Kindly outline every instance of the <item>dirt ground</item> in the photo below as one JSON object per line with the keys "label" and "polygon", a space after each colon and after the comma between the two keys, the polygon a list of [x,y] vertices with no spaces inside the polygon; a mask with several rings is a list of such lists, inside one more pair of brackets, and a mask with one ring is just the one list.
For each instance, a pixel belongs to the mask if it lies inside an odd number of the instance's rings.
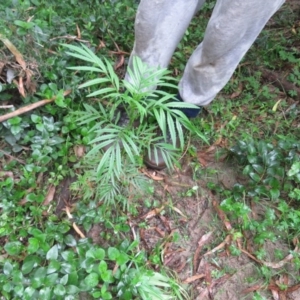
{"label": "dirt ground", "polygon": [[[253,292],[258,291],[267,299],[285,299],[295,300],[300,299],[300,291],[296,290],[299,286],[293,279],[293,275],[299,275],[299,270],[295,270],[288,263],[279,268],[273,269],[271,282],[274,282],[268,286],[258,268],[263,265],[251,257],[251,253],[234,256],[229,253],[229,246],[236,243],[232,239],[231,225],[224,214],[219,208],[220,198],[212,193],[206,186],[209,181],[229,189],[236,183],[241,183],[246,179],[241,177],[237,167],[227,162],[211,162],[207,169],[206,176],[201,175],[201,179],[195,179],[188,167],[171,175],[164,173],[152,174],[158,177],[164,177],[164,181],[157,181],[156,198],[161,199],[161,203],[168,203],[165,210],[148,218],[148,228],[140,233],[144,246],[150,252],[158,243],[162,249],[162,257],[164,265],[174,271],[181,280],[191,286],[191,299],[200,300],[212,299],[217,300],[248,300],[253,299]],[[274,252],[279,249],[287,256],[292,248],[279,239],[274,243],[266,241],[263,247],[269,255],[268,262],[275,264],[279,261],[275,257]],[[281,292],[278,288],[279,283],[285,283],[289,286],[294,286],[295,291]],[[153,215],[153,211],[144,214],[143,218]],[[243,249],[246,247],[237,243],[237,247]],[[188,195],[192,189],[194,191],[193,195]],[[209,170],[218,170],[213,173]],[[176,235],[177,239],[171,239]]]}
{"label": "dirt ground", "polygon": [[[243,236],[243,244],[237,240],[233,240],[233,227],[219,207],[221,199],[217,193],[213,194],[207,187],[207,183],[212,182],[216,185],[231,189],[235,183],[245,183],[245,179],[236,165],[229,161],[216,161],[212,159],[212,152],[210,152],[210,161],[200,174],[193,173],[188,161],[184,162],[182,170],[176,170],[171,174],[165,171],[157,172],[150,170],[143,170],[144,174],[154,180],[155,186],[155,192],[152,198],[159,201],[160,205],[154,210],[142,209],[139,216],[132,221],[132,238],[140,237],[141,245],[151,257],[155,254],[158,246],[159,259],[170,272],[188,287],[191,300],[252,300],[256,290],[268,300],[300,300],[300,284],[293,279],[300,275],[298,270],[294,269],[290,261],[286,263],[280,262],[275,256],[275,252],[280,249],[287,257],[292,249],[292,246],[279,239],[274,243],[266,241],[263,246],[268,254],[268,261],[261,262],[253,255],[254,247],[251,242],[251,236]],[[97,244],[105,247],[99,233],[106,229],[96,223],[87,235]],[[260,268],[264,263],[272,265],[269,284],[261,272]],[[64,188],[59,192],[63,198],[68,194],[67,188],[75,179],[70,179],[63,183]],[[233,256],[228,249],[233,244],[243,252],[239,255]],[[283,292],[279,289],[281,283],[290,287]],[[142,229],[137,226],[141,222],[147,223],[146,228]],[[253,207],[257,215],[264,213]],[[57,213],[61,210],[60,200],[57,207]],[[202,156],[204,152],[199,152]]]}

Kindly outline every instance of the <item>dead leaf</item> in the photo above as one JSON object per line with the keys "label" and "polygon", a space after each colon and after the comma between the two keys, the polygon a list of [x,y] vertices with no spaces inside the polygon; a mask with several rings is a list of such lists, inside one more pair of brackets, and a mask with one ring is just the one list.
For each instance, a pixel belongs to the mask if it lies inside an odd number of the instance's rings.
{"label": "dead leaf", "polygon": [[236,91],[231,94],[230,99],[233,99],[239,97],[243,90],[243,85],[244,84],[240,83]]}
{"label": "dead leaf", "polygon": [[13,44],[6,38],[1,34],[0,35],[0,39],[4,44],[11,52],[15,57],[16,60],[22,68],[24,70],[26,70],[26,64],[23,58],[23,56]]}
{"label": "dead leaf", "polygon": [[0,171],[0,177],[9,177],[13,179],[14,177],[13,172],[9,171]]}
{"label": "dead leaf", "polygon": [[242,294],[246,294],[256,291],[260,290],[264,288],[266,288],[262,285],[256,284],[258,285],[255,285],[251,287],[245,289],[241,291]]}
{"label": "dead leaf", "polygon": [[51,185],[48,190],[47,194],[43,203],[41,204],[44,205],[49,205],[49,204],[54,198],[55,193],[56,189],[56,187],[52,185]]}
{"label": "dead leaf", "polygon": [[169,223],[166,217],[165,217],[160,214],[159,217],[162,222],[169,233],[172,231]]}
{"label": "dead leaf", "polygon": [[198,243],[198,246],[195,252],[193,259],[193,272],[196,273],[196,271],[198,268],[198,262],[200,253],[203,247],[210,239],[213,233],[213,231],[212,231],[208,233],[203,235],[200,239]]}
{"label": "dead leaf", "polygon": [[81,39],[81,32],[79,27],[76,23],[77,34],[77,38],[80,39]]}
{"label": "dead leaf", "polygon": [[86,148],[84,145],[78,145],[74,147],[74,152],[76,157],[78,158],[82,158],[84,156]]}
{"label": "dead leaf", "polygon": [[171,207],[172,209],[186,219],[188,218],[176,207]]}
{"label": "dead leaf", "polygon": [[159,176],[155,175],[158,173],[155,172],[151,173],[147,171],[143,168],[142,167],[141,171],[143,174],[152,179],[156,181],[160,181],[164,180],[164,177]]}
{"label": "dead leaf", "polygon": [[255,261],[261,264],[262,264],[262,262],[254,256],[248,252],[244,249],[240,248],[241,251],[249,257]]}
{"label": "dead leaf", "polygon": [[[288,255],[282,260],[276,263],[272,262],[261,261],[262,263],[263,264],[268,267],[275,269],[282,268],[286,263],[294,258],[293,254],[290,254]],[[298,247],[297,246],[294,250],[294,252],[297,252],[298,251]]]}
{"label": "dead leaf", "polygon": [[278,291],[271,289],[270,289],[274,300],[280,300]]}
{"label": "dead leaf", "polygon": [[[227,230],[227,231],[231,231],[232,229],[231,223],[229,221],[225,213],[220,208],[217,201],[216,200],[212,200],[214,201],[212,202],[215,209],[216,210],[219,217],[222,221],[224,225]],[[213,199],[214,197],[211,192],[210,195],[211,195]]]}
{"label": "dead leaf", "polygon": [[146,220],[154,217],[159,214],[160,214],[160,212],[165,208],[164,204],[162,207],[153,209],[143,216],[141,218]]}
{"label": "dead leaf", "polygon": [[291,293],[297,291],[300,287],[300,283],[293,286],[289,287],[288,287],[286,291],[288,292],[286,293]]}
{"label": "dead leaf", "polygon": [[101,49],[106,47],[105,43],[101,40],[100,39],[99,44],[97,47],[97,52],[100,48]]}
{"label": "dead leaf", "polygon": [[154,229],[163,239],[165,236],[165,235],[164,231],[157,227],[154,228]]}
{"label": "dead leaf", "polygon": [[223,242],[213,249],[204,254],[203,256],[206,256],[212,254],[217,251],[225,247],[225,246],[230,244],[231,243],[232,237],[231,235],[228,235]]}
{"label": "dead leaf", "polygon": [[114,66],[114,70],[116,70],[123,66],[125,61],[124,55],[120,54],[122,55],[119,55],[117,60]]}
{"label": "dead leaf", "polygon": [[184,280],[184,281],[182,282],[186,284],[191,283],[197,280],[205,277],[205,275],[203,274],[198,274],[193,276],[192,276]]}
{"label": "dead leaf", "polygon": [[21,77],[19,77],[19,82],[16,82],[18,81],[14,79],[13,82],[17,87],[19,92],[22,95],[20,96],[26,97],[26,95],[23,84],[23,78]]}

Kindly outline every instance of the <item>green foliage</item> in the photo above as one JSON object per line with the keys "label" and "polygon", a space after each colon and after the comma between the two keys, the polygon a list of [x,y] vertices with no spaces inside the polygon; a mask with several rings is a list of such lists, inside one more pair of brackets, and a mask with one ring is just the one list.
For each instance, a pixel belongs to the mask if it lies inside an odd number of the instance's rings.
{"label": "green foliage", "polygon": [[[199,131],[179,109],[185,107],[194,107],[194,105],[176,101],[173,95],[166,91],[153,89],[156,85],[162,88],[176,88],[176,86],[169,83],[172,79],[166,69],[152,69],[145,65],[136,56],[133,60],[133,68],[128,70],[130,81],[120,81],[109,61],[105,58],[101,59],[85,46],[63,45],[70,50],[66,53],[73,57],[89,62],[92,66],[82,66],[70,67],[70,69],[89,72],[93,78],[96,72],[99,76],[80,85],[80,88],[91,88],[88,97],[100,97],[95,105],[84,104],[85,111],[76,111],[77,123],[88,128],[88,135],[92,137],[89,142],[91,149],[87,155],[87,163],[93,167],[88,176],[90,182],[96,180],[95,187],[96,197],[109,203],[115,204],[117,195],[123,194],[125,199],[129,192],[124,194],[124,186],[129,185],[135,189],[140,190],[139,185],[135,179],[139,177],[138,173],[133,171],[142,166],[142,159],[140,155],[146,151],[151,155],[152,150],[157,161],[157,152],[161,150],[169,169],[175,163],[184,146],[183,128],[190,130],[205,140],[203,135]],[[99,162],[96,168],[94,166],[97,161]],[[93,89],[96,84],[97,88]]]}
{"label": "green foliage", "polygon": [[[298,41],[300,30],[293,30],[299,16],[285,8],[272,18],[279,30],[264,30],[216,101],[208,107],[209,117],[198,118],[192,125],[176,109],[179,104],[172,99],[176,83],[172,77],[180,77],[187,60],[204,35],[206,25],[215,1],[206,1],[199,17],[194,19],[177,49],[170,65],[171,74],[164,70],[151,70],[136,59],[131,71],[132,83],[121,81],[122,74],[116,76],[113,66],[118,54],[112,52],[119,49],[130,53],[133,43],[135,11],[139,1],[131,0],[117,1],[109,0],[85,1],[5,0],[0,2],[0,33],[14,44],[24,57],[36,88],[36,94],[20,98],[14,84],[5,82],[5,68],[0,81],[1,104],[13,104],[15,108],[41,100],[56,97],[56,101],[26,114],[8,120],[0,125],[1,144],[0,199],[0,295],[6,299],[75,299],[89,296],[98,299],[172,299],[188,298],[176,281],[165,275],[162,265],[159,273],[149,270],[150,263],[160,265],[161,251],[159,245],[148,258],[145,253],[139,251],[138,242],[132,243],[126,240],[130,233],[129,220],[140,212],[141,198],[147,207],[158,206],[159,200],[151,200],[155,188],[137,169],[142,165],[143,155],[152,147],[163,150],[170,166],[177,161],[176,142],[178,136],[180,149],[183,145],[183,129],[187,127],[194,137],[187,153],[196,158],[199,138],[209,137],[210,142],[220,139],[236,145],[231,152],[243,169],[247,182],[235,185],[231,191],[210,183],[209,188],[219,193],[223,200],[222,206],[234,227],[234,239],[241,236],[241,232],[250,231],[257,246],[261,245],[268,239],[274,241],[279,237],[290,240],[299,234],[300,223],[299,109],[297,104],[283,98],[278,90],[261,83],[261,67],[287,72],[286,79],[299,87],[300,82]],[[76,240],[70,233],[71,223],[53,214],[52,202],[49,207],[42,206],[49,184],[58,185],[63,178],[78,173],[77,181],[72,186],[79,200],[73,213],[76,223],[88,232],[95,223],[104,227],[99,236],[107,247],[94,245],[88,240]],[[1,63],[15,63],[15,57],[0,43]],[[74,145],[84,145],[89,153],[85,159],[79,161],[73,150]],[[251,207],[254,202],[262,212],[264,216],[251,220]],[[261,276],[269,281],[272,275],[269,268],[261,268]],[[259,259],[266,258],[266,251],[258,246],[256,254]],[[190,196],[198,194],[198,184],[183,195]],[[231,244],[230,249],[232,255],[239,255],[241,250]],[[299,255],[293,252],[294,258],[292,263],[299,267]],[[63,97],[63,90],[74,89],[68,97]],[[196,163],[191,166],[199,173],[200,165]],[[254,293],[254,299],[265,299],[258,293]],[[72,47],[77,41],[87,46]],[[68,44],[69,56],[61,43]],[[289,96],[295,96],[295,91],[286,91]],[[80,68],[80,59],[88,65]],[[158,85],[157,91],[148,88],[153,85]],[[195,131],[195,126],[201,129],[201,133]],[[240,90],[239,96],[231,96]],[[145,222],[137,225],[147,226]],[[73,67],[74,73],[67,68]],[[283,254],[278,253],[279,260]]]}
{"label": "green foliage", "polygon": [[[72,235],[66,235],[60,243],[50,243],[46,234],[36,228],[31,228],[29,232],[28,247],[24,246],[21,242],[9,242],[4,249],[10,259],[0,262],[3,272],[0,276],[0,293],[7,299],[23,297],[21,299],[78,299],[78,295],[84,292],[98,299],[139,299],[149,300],[154,299],[160,300],[173,299],[172,290],[176,291],[178,299],[183,299],[183,292],[179,286],[168,277],[145,268],[145,255],[141,252],[134,253],[137,242],[129,243],[126,239],[118,248],[110,247],[106,250],[97,246],[92,245],[87,239],[76,241]],[[22,264],[11,260],[22,252],[27,254]]]}
{"label": "green foliage", "polygon": [[[247,176],[248,180],[246,185],[236,184],[231,191],[226,192],[227,198],[222,201],[221,206],[223,210],[227,212],[234,218],[238,220],[241,227],[245,230],[250,230],[255,233],[255,237],[254,241],[259,244],[264,243],[266,239],[275,240],[277,233],[273,230],[274,226],[286,236],[293,236],[299,233],[300,217],[297,200],[299,202],[299,164],[300,154],[299,156],[300,143],[293,138],[288,138],[285,136],[277,136],[277,143],[267,143],[263,141],[256,142],[252,140],[245,142],[241,141],[234,147],[230,149],[240,164],[244,165],[243,174]],[[263,200],[270,201],[269,205],[264,204],[264,218],[261,220],[252,220],[250,217],[251,210],[249,204],[253,201],[258,204]],[[275,214],[274,205],[281,212],[280,216]],[[293,201],[295,202],[295,208],[287,205]]]}

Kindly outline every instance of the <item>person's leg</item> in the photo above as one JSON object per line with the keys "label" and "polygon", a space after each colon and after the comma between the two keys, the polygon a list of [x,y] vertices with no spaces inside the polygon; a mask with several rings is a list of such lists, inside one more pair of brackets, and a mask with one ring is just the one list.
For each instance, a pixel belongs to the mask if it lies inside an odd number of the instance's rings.
{"label": "person's leg", "polygon": [[179,85],[179,91],[182,99],[187,102],[201,106],[209,104],[215,97],[218,92],[222,89],[229,80],[240,61],[253,43],[269,19],[280,7],[284,2],[284,0],[218,0],[214,9],[206,30],[203,42],[199,45],[190,58],[187,64],[182,78]]}
{"label": "person's leg", "polygon": [[[142,0],[139,5],[135,22],[135,41],[133,50],[129,62],[129,68],[132,67],[132,60],[133,56],[137,56],[145,63],[151,67],[160,67],[165,68],[167,67],[176,48],[183,36],[192,18],[205,1],[206,0]],[[130,81],[129,75],[126,74],[125,79]]]}

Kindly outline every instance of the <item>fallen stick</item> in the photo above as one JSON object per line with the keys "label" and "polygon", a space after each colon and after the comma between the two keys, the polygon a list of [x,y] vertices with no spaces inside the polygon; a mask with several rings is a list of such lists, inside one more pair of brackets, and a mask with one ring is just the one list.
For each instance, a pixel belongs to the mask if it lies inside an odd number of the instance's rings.
{"label": "fallen stick", "polygon": [[[28,105],[18,109],[17,110],[4,115],[0,116],[0,122],[6,121],[6,120],[14,117],[25,113],[52,102],[55,101],[56,97],[52,97],[54,98],[41,100],[35,103],[31,104]],[[70,94],[71,92],[71,90],[67,90],[62,94],[65,96]]]}

